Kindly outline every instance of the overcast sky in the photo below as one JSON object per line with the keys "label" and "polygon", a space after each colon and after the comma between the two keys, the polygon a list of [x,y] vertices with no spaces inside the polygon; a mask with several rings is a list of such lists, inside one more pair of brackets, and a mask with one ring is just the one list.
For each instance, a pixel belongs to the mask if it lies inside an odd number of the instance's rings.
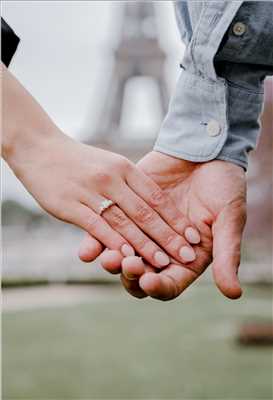
{"label": "overcast sky", "polygon": [[[121,8],[124,2],[113,1],[2,1],[2,15],[22,40],[10,69],[15,75],[43,106],[58,126],[68,134],[79,139],[87,119],[95,126],[100,109],[103,103],[102,95],[105,84],[109,75],[109,62],[107,58],[115,46],[119,36],[119,29],[121,21]],[[167,72],[171,87],[173,88],[179,72],[177,65],[182,56],[184,48],[180,41],[172,7],[172,1],[160,1],[156,3],[161,44],[168,54]],[[34,202],[3,162],[2,176],[3,180],[3,198],[14,198],[31,206],[36,206]],[[143,111],[140,118],[148,127],[152,122],[152,118],[147,110],[147,114],[143,119]]]}

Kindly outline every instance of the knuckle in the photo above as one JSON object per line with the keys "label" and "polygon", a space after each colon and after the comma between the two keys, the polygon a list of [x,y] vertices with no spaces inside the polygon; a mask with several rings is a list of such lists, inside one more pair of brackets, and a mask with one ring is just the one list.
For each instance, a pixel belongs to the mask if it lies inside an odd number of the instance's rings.
{"label": "knuckle", "polygon": [[180,234],[184,235],[185,231],[185,229],[189,226],[191,226],[190,222],[186,219],[188,218],[180,218],[178,219],[173,219],[171,222],[171,226]]}
{"label": "knuckle", "polygon": [[112,177],[110,172],[103,171],[99,171],[95,174],[95,178],[96,182],[100,184],[100,185],[107,186],[112,182]]}
{"label": "knuckle", "polygon": [[118,156],[115,161],[114,163],[116,168],[123,171],[128,169],[130,167],[130,163],[128,159],[127,158],[122,156]]}
{"label": "knuckle", "polygon": [[67,202],[68,197],[65,198],[64,196],[60,195],[59,199],[58,199],[52,195],[49,195],[45,202],[41,203],[44,210],[48,213],[52,215],[56,218],[61,221],[70,221],[70,217],[74,215],[73,214],[71,204],[68,200]]}
{"label": "knuckle", "polygon": [[128,219],[124,213],[117,207],[112,207],[103,214],[110,223],[113,228],[122,228],[128,225]]}
{"label": "knuckle", "polygon": [[172,248],[174,250],[180,247],[181,245],[181,240],[178,235],[174,232],[172,233],[166,233],[162,235],[163,239],[163,243],[164,247],[168,248]]}
{"label": "knuckle", "polygon": [[153,190],[150,196],[150,203],[152,207],[156,207],[162,205],[166,202],[167,198],[166,192],[165,194],[160,188],[156,188],[158,189]]}
{"label": "knuckle", "polygon": [[232,201],[229,205],[229,213],[233,218],[236,222],[238,227],[239,226],[244,227],[247,221],[247,208],[246,203],[243,198],[239,197],[238,199]]}
{"label": "knuckle", "polygon": [[92,232],[96,231],[97,227],[100,222],[100,220],[99,216],[93,215],[89,216],[88,216],[86,220],[86,226],[88,231]]}
{"label": "knuckle", "polygon": [[136,235],[134,239],[134,246],[138,253],[143,255],[147,258],[154,253],[156,249],[155,249],[153,244],[151,243],[149,239],[143,236],[138,236]]}
{"label": "knuckle", "polygon": [[153,221],[154,217],[153,211],[148,207],[141,205],[137,205],[136,207],[135,216],[135,220],[138,222],[136,223],[145,224],[149,223]]}

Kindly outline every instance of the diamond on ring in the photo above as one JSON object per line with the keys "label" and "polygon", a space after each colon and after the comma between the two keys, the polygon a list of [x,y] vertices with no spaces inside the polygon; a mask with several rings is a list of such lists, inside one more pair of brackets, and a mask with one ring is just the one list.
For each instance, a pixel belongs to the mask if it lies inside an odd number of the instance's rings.
{"label": "diamond on ring", "polygon": [[114,202],[108,199],[106,199],[102,201],[99,208],[99,215],[102,215],[103,212],[113,205],[114,205]]}

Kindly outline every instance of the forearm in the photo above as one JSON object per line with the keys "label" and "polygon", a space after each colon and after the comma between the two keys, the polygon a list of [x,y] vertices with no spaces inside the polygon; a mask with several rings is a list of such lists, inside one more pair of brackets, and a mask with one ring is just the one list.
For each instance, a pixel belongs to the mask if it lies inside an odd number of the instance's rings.
{"label": "forearm", "polygon": [[20,166],[31,161],[31,153],[44,147],[51,140],[63,135],[40,105],[9,71],[2,63],[2,90],[3,96],[2,105],[3,123],[2,152],[3,157],[17,175],[19,172]]}

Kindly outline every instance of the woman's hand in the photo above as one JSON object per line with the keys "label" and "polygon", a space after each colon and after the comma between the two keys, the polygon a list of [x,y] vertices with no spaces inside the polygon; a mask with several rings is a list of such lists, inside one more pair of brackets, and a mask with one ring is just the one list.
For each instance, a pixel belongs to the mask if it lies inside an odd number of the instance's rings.
{"label": "woman's hand", "polygon": [[[94,256],[102,251],[101,244],[112,250],[119,250],[124,256],[133,255],[135,251],[142,256],[154,267],[163,267],[169,264],[170,260],[169,256],[184,263],[191,262],[195,259],[195,253],[189,242],[196,243],[200,240],[199,233],[177,208],[171,196],[164,192],[155,182],[122,156],[76,142],[65,135],[56,127],[38,104],[10,73],[4,68],[4,137],[3,150],[4,158],[27,189],[44,209],[57,218],[81,227],[101,243],[94,242]],[[100,214],[100,206],[106,198],[116,203]],[[85,259],[84,250],[80,258]]]}
{"label": "woman's hand", "polygon": [[[160,188],[149,178],[124,157],[96,148],[75,142],[63,135],[59,134],[44,143],[43,147],[29,150],[26,162],[22,161],[18,170],[18,176],[30,192],[47,212],[64,221],[72,223],[82,228],[108,248],[114,250],[121,250],[124,255],[133,255],[135,251],[146,259],[152,266],[161,267],[170,264],[168,253],[177,260],[190,263],[195,257],[195,253],[183,237],[184,232],[190,241],[192,235],[189,222],[178,210],[169,197],[164,195]],[[109,199],[116,203],[100,215],[99,211],[101,204],[104,199]],[[199,241],[199,236],[196,232],[192,240]],[[164,253],[159,246],[163,247]]]}

